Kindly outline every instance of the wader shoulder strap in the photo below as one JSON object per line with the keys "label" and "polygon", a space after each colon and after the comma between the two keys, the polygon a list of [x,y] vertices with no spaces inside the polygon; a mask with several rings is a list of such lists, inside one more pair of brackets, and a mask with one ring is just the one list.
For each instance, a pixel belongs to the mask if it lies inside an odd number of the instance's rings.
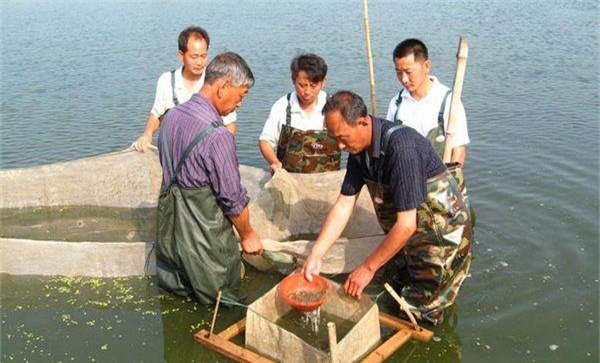
{"label": "wader shoulder strap", "polygon": [[[323,119],[323,131],[326,131],[327,129],[325,117]],[[328,96],[327,92],[326,94],[325,92],[326,98],[327,101]],[[317,98],[318,100],[318,95]],[[321,112],[322,114],[322,111]]]}
{"label": "wader shoulder strap", "polygon": [[195,146],[212,132],[216,128],[223,125],[222,121],[213,121],[203,127],[200,131],[188,145],[184,151],[178,163],[177,167],[173,170],[171,155],[168,149],[168,144],[166,127],[162,127],[160,132],[161,132],[162,147],[165,151],[165,156],[169,170],[171,175],[171,179],[165,187],[163,191],[168,190],[170,186],[177,182],[177,177],[185,161]]}
{"label": "wader shoulder strap", "polygon": [[173,102],[176,107],[179,103],[178,100],[176,96],[175,87],[175,74],[176,70],[171,70],[171,80],[172,92]]}
{"label": "wader shoulder strap", "polygon": [[391,120],[398,124],[402,124],[402,121],[398,118],[401,102],[402,104],[402,97],[401,97],[404,90],[403,88],[399,93],[397,99],[395,103],[397,108],[397,109],[394,116],[394,120]]}
{"label": "wader shoulder strap", "polygon": [[[166,127],[162,123],[161,126],[159,130],[159,137],[161,141],[161,152],[164,153],[166,161],[167,161],[167,167],[170,173],[172,179],[173,179],[174,171],[171,156],[168,148],[168,144]],[[165,186],[165,190],[169,188]],[[169,186],[172,184],[170,181]],[[161,190],[161,195],[163,191],[164,190]]]}
{"label": "wader shoulder strap", "polygon": [[384,135],[382,141],[381,147],[379,164],[378,171],[378,183],[381,184],[383,175],[383,167],[388,146],[389,146],[389,140],[392,134],[396,131],[407,126],[399,124],[394,126],[387,130],[387,131]]}
{"label": "wader shoulder strap", "polygon": [[442,131],[444,136],[446,133],[444,127],[444,120],[443,116],[444,116],[445,107],[449,94],[450,96],[451,91],[449,90],[448,90],[445,95],[441,104],[438,114],[438,124]]}
{"label": "wader shoulder strap", "polygon": [[291,125],[291,102],[290,104],[291,93],[288,93],[287,96],[287,100],[286,117],[286,125],[289,126]]}

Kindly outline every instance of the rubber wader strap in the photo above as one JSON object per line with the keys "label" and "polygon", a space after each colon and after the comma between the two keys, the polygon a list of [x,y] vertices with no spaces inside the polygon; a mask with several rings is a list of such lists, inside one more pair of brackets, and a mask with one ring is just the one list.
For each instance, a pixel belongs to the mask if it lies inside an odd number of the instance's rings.
{"label": "rubber wader strap", "polygon": [[179,103],[178,100],[176,96],[175,87],[175,74],[176,70],[171,70],[171,78],[172,92],[173,102],[176,107]]}
{"label": "rubber wader strap", "polygon": [[[161,146],[162,146],[161,150],[164,154],[167,162],[167,167],[170,174],[173,178],[174,172],[171,156],[169,152],[168,145],[166,127],[162,123],[161,121],[161,126],[159,132],[159,138],[161,141]],[[163,191],[161,189],[161,195]],[[169,188],[164,188],[167,189]]]}
{"label": "rubber wader strap", "polygon": [[406,127],[405,125],[400,124],[392,126],[384,135],[382,142],[380,156],[378,172],[378,183],[382,185],[383,168],[385,157],[386,152],[389,144],[389,140],[391,136],[395,131],[400,129]]}
{"label": "rubber wader strap", "polygon": [[[323,117],[323,131],[326,131],[327,130],[326,121],[325,117]],[[325,92],[326,97],[325,98],[327,101],[328,96],[327,92],[326,94]],[[318,101],[318,95],[317,97],[317,103]]]}
{"label": "rubber wader strap", "polygon": [[286,125],[289,126],[291,125],[291,102],[290,104],[291,93],[288,93],[287,96],[287,100],[288,102],[286,110]]}
{"label": "rubber wader strap", "polygon": [[395,111],[394,119],[393,121],[398,124],[402,124],[402,121],[398,118],[401,102],[402,104],[402,97],[401,97],[404,90],[403,88],[399,93],[397,99],[395,103],[397,108],[396,113]]}
{"label": "rubber wader strap", "polygon": [[163,131],[164,127],[161,130],[161,138],[163,146],[166,152],[165,156],[171,173],[171,179],[167,186],[164,190],[168,190],[170,186],[177,182],[177,177],[185,161],[189,155],[196,145],[211,133],[213,129],[223,125],[222,121],[214,121],[204,126],[201,130],[188,145],[184,151],[175,170],[173,170],[171,156],[167,149],[168,143],[166,136],[166,131]]}
{"label": "rubber wader strap", "polygon": [[444,121],[443,114],[444,116],[445,107],[448,97],[452,91],[448,90],[445,95],[442,103],[438,113],[438,124],[441,128],[444,136],[446,135],[446,132],[444,128]]}

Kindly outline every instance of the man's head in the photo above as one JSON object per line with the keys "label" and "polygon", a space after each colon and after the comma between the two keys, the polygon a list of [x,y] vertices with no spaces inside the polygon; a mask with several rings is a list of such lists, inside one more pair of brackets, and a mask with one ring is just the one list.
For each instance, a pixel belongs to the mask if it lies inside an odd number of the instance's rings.
{"label": "man's head", "polygon": [[353,154],[358,154],[371,145],[371,120],[367,113],[367,108],[361,97],[350,91],[339,91],[328,98],[323,110],[329,135],[336,139],[339,148]]}
{"label": "man's head", "polygon": [[179,35],[178,42],[179,49],[178,54],[179,58],[183,64],[186,71],[193,75],[198,77],[201,76],[208,62],[208,51],[210,40],[208,33],[203,28],[195,26],[190,26],[182,31]]}
{"label": "man's head", "polygon": [[431,66],[428,57],[428,50],[424,43],[417,39],[411,38],[405,40],[398,44],[394,50],[393,55],[397,78],[411,94],[416,91],[421,89],[427,82]]}
{"label": "man's head", "polygon": [[[231,113],[241,105],[243,99],[255,82],[252,71],[242,57],[232,52],[220,53],[210,62],[206,68],[205,85],[201,91],[201,93],[209,98],[221,116]],[[206,94],[203,92],[206,88]]]}
{"label": "man's head", "polygon": [[290,67],[292,78],[298,98],[302,106],[307,106],[315,102],[319,93],[325,84],[328,66],[325,61],[319,56],[312,54],[303,54],[296,57],[292,60]]}

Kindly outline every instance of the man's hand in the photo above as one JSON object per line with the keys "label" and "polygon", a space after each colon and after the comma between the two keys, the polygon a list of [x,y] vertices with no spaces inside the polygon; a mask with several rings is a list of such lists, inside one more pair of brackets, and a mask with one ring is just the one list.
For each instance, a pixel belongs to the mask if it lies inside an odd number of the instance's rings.
{"label": "man's hand", "polygon": [[263,251],[263,247],[259,237],[255,232],[250,232],[246,238],[242,238],[241,241],[243,251],[248,254],[255,254],[260,255]]}
{"label": "man's hand", "polygon": [[356,298],[360,298],[362,293],[364,289],[372,280],[374,275],[374,271],[373,271],[363,264],[360,266],[349,275],[347,280],[344,285],[345,293],[351,296]]}
{"label": "man's hand", "polygon": [[273,175],[277,172],[276,171],[282,168],[282,163],[279,161],[277,161],[269,166],[269,170],[271,175]]}
{"label": "man's hand", "polygon": [[312,282],[313,280],[312,276],[319,275],[322,263],[321,258],[313,253],[311,253],[305,263],[301,271],[301,272],[305,277],[308,281]]}
{"label": "man's hand", "polygon": [[145,152],[149,145],[150,145],[152,136],[151,135],[149,136],[145,134],[143,134],[129,147],[139,152]]}

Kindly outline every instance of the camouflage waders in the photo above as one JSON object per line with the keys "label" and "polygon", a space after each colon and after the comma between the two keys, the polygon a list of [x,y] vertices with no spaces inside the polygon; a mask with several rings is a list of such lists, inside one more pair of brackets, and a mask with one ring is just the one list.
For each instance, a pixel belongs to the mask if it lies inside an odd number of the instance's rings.
{"label": "camouflage waders", "polygon": [[302,131],[291,126],[291,106],[289,102],[291,94],[287,94],[288,105],[286,111],[286,124],[282,127],[277,148],[277,157],[281,162],[283,168],[289,172],[296,173],[317,173],[329,171],[336,171],[340,169],[341,153],[336,140],[328,135],[324,124],[322,131],[308,130],[310,131]]}
{"label": "camouflage waders", "polygon": [[[461,285],[468,273],[471,261],[472,230],[469,210],[463,199],[456,181],[448,170],[427,181],[427,200],[417,208],[417,231],[407,242],[403,249],[389,262],[385,269],[397,269],[391,272],[402,279],[403,286],[400,293],[405,299],[418,319],[437,324],[443,322],[443,309],[453,304]],[[388,233],[396,221],[396,212],[393,206],[390,186],[382,183],[383,171],[381,166],[377,180],[365,179],[379,222],[383,230]],[[386,149],[391,132],[404,126],[399,125],[393,127],[385,134],[382,145],[382,152],[379,165],[383,166]]]}
{"label": "camouflage waders", "polygon": [[[430,130],[426,137],[437,153],[443,159],[445,143],[445,138],[444,119],[443,117],[446,103],[451,91],[448,89],[444,97],[438,112],[438,126]],[[472,224],[474,227],[475,223],[475,211],[470,205],[462,166],[457,162],[453,163],[447,163],[446,166],[452,175],[456,180],[464,200],[471,214]],[[393,119],[396,124],[402,124],[402,121],[398,118],[402,98],[401,96],[404,89],[399,92],[396,102],[397,109]]]}

